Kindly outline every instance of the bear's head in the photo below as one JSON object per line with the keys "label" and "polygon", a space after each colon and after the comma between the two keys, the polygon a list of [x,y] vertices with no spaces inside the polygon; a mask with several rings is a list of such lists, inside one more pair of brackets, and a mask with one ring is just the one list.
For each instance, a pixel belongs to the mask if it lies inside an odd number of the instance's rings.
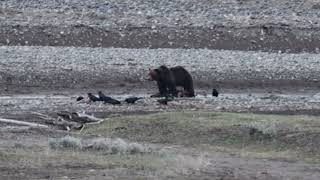
{"label": "bear's head", "polygon": [[149,69],[148,78],[148,80],[152,81],[156,81],[159,80],[160,74],[160,70],[158,69]]}

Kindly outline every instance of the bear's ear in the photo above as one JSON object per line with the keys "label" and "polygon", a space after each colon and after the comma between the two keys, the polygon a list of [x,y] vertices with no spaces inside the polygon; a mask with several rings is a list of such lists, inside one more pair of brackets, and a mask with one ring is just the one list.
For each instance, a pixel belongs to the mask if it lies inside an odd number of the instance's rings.
{"label": "bear's ear", "polygon": [[157,74],[158,74],[162,71],[158,69],[154,69],[153,72]]}

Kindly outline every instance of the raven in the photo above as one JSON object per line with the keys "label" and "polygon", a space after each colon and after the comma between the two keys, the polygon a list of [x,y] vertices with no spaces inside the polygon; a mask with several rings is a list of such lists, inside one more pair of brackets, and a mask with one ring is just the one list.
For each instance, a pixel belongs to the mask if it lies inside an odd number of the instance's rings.
{"label": "raven", "polygon": [[100,101],[100,98],[99,98],[95,96],[91,93],[88,93],[88,98],[89,96],[90,101],[97,102],[95,101]]}
{"label": "raven", "polygon": [[115,105],[117,104],[121,104],[121,102],[117,100],[105,95],[100,91],[98,93],[100,101],[104,101],[104,103],[107,103]]}
{"label": "raven", "polygon": [[128,97],[130,98],[126,98],[125,101],[126,102],[130,104],[134,104],[137,100],[142,99],[142,97]]}
{"label": "raven", "polygon": [[212,96],[218,97],[219,94],[217,90],[215,89],[213,89],[212,92]]}
{"label": "raven", "polygon": [[78,97],[77,97],[76,101],[80,101],[84,99],[84,97],[80,96]]}

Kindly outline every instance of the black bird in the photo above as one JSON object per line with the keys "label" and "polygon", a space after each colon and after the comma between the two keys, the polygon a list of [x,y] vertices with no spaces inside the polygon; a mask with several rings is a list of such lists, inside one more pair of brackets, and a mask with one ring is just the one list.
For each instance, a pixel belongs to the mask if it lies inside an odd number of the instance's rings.
{"label": "black bird", "polygon": [[249,135],[251,135],[251,136],[258,132],[259,131],[255,128],[250,128]]}
{"label": "black bird", "polygon": [[89,96],[90,101],[97,102],[95,101],[100,101],[100,98],[99,98],[95,96],[91,93],[88,93],[88,98]]}
{"label": "black bird", "polygon": [[126,102],[130,104],[134,104],[137,100],[142,99],[142,97],[128,97],[130,98],[126,98],[125,101]]}
{"label": "black bird", "polygon": [[103,102],[105,103],[114,104],[112,105],[121,104],[121,102],[115,99],[111,98]]}
{"label": "black bird", "polygon": [[121,102],[117,100],[105,95],[100,91],[99,90],[98,94],[100,101],[104,101],[104,103],[107,103],[115,105],[117,104],[121,104]]}
{"label": "black bird", "polygon": [[212,96],[218,97],[219,93],[216,89],[213,89],[212,92]]}
{"label": "black bird", "polygon": [[80,96],[78,97],[77,97],[76,101],[80,101],[84,99],[84,97]]}
{"label": "black bird", "polygon": [[98,94],[100,101],[107,101],[113,98],[110,97],[105,95],[100,91],[99,90]]}
{"label": "black bird", "polygon": [[157,100],[160,104],[166,105],[169,103],[167,102],[173,101],[173,97],[165,97],[165,99],[161,99]]}

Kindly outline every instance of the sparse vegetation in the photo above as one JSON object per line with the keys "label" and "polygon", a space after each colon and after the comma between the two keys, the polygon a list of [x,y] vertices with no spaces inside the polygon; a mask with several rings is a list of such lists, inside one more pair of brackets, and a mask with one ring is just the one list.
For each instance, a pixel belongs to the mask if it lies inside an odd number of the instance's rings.
{"label": "sparse vegetation", "polygon": [[82,145],[80,139],[69,136],[65,136],[67,137],[64,137],[60,139],[53,139],[50,141],[49,142],[50,147],[54,149],[69,148],[76,150],[77,149],[82,149]]}
{"label": "sparse vegetation", "polygon": [[[6,161],[6,167],[0,166],[4,171],[0,177],[6,177],[6,173],[12,169],[18,169],[22,174],[15,174],[9,177],[22,178],[29,178],[39,177],[38,171],[47,172],[39,176],[42,178],[49,178],[47,177],[64,178],[70,176],[74,178],[83,178],[94,177],[99,179],[103,178],[109,174],[114,174],[115,177],[121,177],[133,179],[150,178],[181,177],[192,175],[196,172],[200,173],[201,170],[207,167],[211,163],[203,155],[195,156],[177,154],[168,150],[155,150],[151,153],[145,153],[141,151],[150,151],[150,148],[143,148],[139,143],[129,143],[119,139],[112,140],[103,138],[93,139],[81,139],[67,136],[67,137],[56,139],[50,141],[50,148],[39,148],[35,150],[30,150],[23,148],[12,147],[5,151],[0,151],[0,161]],[[23,176],[23,174],[28,174],[27,177]],[[81,170],[83,173],[76,173]]]}
{"label": "sparse vegetation", "polygon": [[[302,172],[301,167],[319,164],[320,157],[318,152],[320,120],[316,117],[310,116],[291,116],[238,113],[206,112],[184,111],[186,112],[170,112],[142,115],[132,115],[116,117],[112,117],[100,124],[87,125],[81,134],[75,133],[36,141],[24,142],[18,141],[14,143],[2,142],[5,146],[0,147],[0,161],[6,163],[0,163],[1,174],[0,178],[25,178],[29,179],[40,178],[69,178],[84,179],[91,178],[104,179],[108,177],[131,179],[193,179],[219,177],[229,177],[233,179],[245,179],[249,175],[256,177],[252,170],[259,164],[265,166],[266,162],[271,169],[277,168],[271,160],[284,160],[280,163],[286,163],[290,161],[304,160],[304,165],[282,164],[289,172],[285,173],[295,177],[295,173]],[[242,174],[233,167],[248,166],[249,170]],[[278,179],[270,175],[271,179]],[[15,174],[14,170],[20,172]],[[8,131],[7,133],[16,133]]]}
{"label": "sparse vegetation", "polygon": [[66,149],[79,150],[86,151],[91,150],[104,152],[102,153],[107,154],[131,154],[148,153],[152,152],[152,151],[151,147],[137,143],[133,143],[127,142],[122,139],[118,138],[114,139],[106,138],[99,138],[83,139],[67,136],[66,137],[55,139],[51,139],[49,143],[50,147],[53,149]]}
{"label": "sparse vegetation", "polygon": [[198,112],[172,112],[168,113],[160,113],[149,115],[118,117],[109,120],[98,126],[92,126],[84,130],[85,134],[103,135],[109,137],[119,137],[131,140],[138,141],[181,145],[198,149],[205,147],[211,150],[232,152],[242,155],[251,155],[265,157],[272,157],[276,156],[296,158],[320,157],[320,155],[317,150],[320,143],[317,139],[320,137],[319,129],[320,121],[317,117],[309,116],[262,115],[256,114],[232,113]]}

